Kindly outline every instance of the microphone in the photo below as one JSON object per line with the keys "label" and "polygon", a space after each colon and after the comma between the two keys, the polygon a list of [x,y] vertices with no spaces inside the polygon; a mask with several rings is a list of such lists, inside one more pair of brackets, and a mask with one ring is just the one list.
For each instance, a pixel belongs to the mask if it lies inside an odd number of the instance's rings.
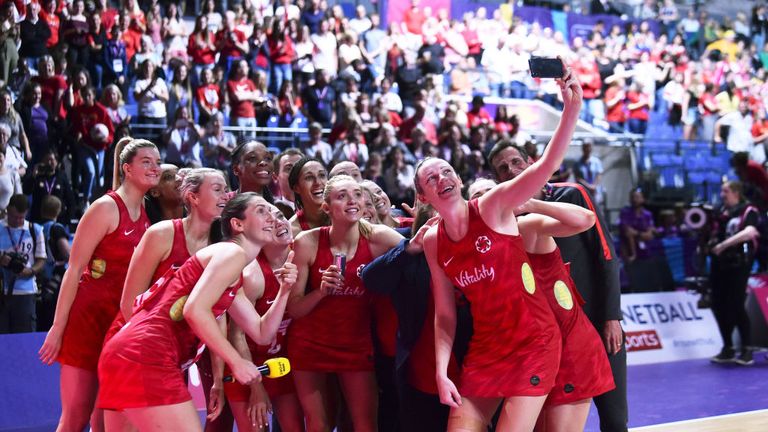
{"label": "microphone", "polygon": [[[269,378],[279,378],[288,374],[291,369],[289,360],[284,357],[279,357],[266,360],[264,364],[257,367],[262,376]],[[234,382],[234,376],[228,375],[223,378],[223,382]]]}

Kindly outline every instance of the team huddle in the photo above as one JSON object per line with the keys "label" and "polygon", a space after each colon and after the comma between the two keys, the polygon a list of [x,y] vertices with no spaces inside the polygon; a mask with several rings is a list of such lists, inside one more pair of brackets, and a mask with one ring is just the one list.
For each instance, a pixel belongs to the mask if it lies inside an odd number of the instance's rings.
{"label": "team huddle", "polygon": [[[224,174],[204,167],[186,172],[178,188],[187,216],[150,225],[142,203],[146,192],[159,183],[161,159],[154,143],[124,138],[117,146],[113,191],[93,202],[78,226],[52,327],[39,354],[45,363],[61,363],[62,414],[58,431],[79,431],[90,422],[94,430],[186,431],[203,430],[187,386],[186,369],[196,362],[207,389],[209,421],[220,421],[226,406],[240,431],[268,430],[270,413],[283,431],[378,430],[424,430],[485,431],[492,423],[498,431],[551,430],[583,430],[592,398],[615,388],[604,343],[582,309],[583,303],[554,239],[583,233],[595,224],[595,212],[576,205],[533,200],[562,161],[576,125],[582,97],[578,81],[569,70],[559,82],[565,106],[561,121],[541,159],[513,179],[497,185],[488,179],[474,182],[469,189],[469,202],[462,195],[462,182],[448,162],[433,157],[422,160],[416,168],[414,183],[418,202],[411,218],[391,216],[389,206],[371,205],[371,196],[388,203],[380,188],[342,173],[329,177],[321,161],[304,157],[295,162],[287,179],[296,195],[296,214],[290,219],[262,195],[252,192],[229,193]],[[274,356],[290,359],[291,373],[280,378],[262,380],[258,366]]]}

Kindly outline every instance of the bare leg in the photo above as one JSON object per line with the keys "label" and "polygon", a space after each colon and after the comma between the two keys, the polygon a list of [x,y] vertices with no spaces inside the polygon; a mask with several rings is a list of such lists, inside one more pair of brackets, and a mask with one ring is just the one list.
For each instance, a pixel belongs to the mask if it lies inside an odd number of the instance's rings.
{"label": "bare leg", "polygon": [[244,432],[257,432],[265,429],[253,424],[253,423],[247,412],[248,406],[248,401],[228,401],[238,430]]}
{"label": "bare leg", "polygon": [[292,371],[300,403],[306,418],[307,431],[312,432],[330,432],[331,428],[330,426],[327,402],[329,388],[328,387],[328,374],[316,372],[302,371]]}
{"label": "bare leg", "polygon": [[500,418],[498,423],[497,430],[508,432],[527,432],[533,430],[542,407],[546,399],[546,396],[532,397],[517,396],[508,398],[504,401]]}
{"label": "bare leg", "polygon": [[91,428],[91,432],[105,432],[105,425],[104,410],[98,408],[94,408],[91,415],[90,422]]}
{"label": "bare leg", "polygon": [[62,406],[62,412],[56,432],[81,432],[88,424],[94,407],[98,389],[98,378],[95,372],[90,371],[62,364],[60,378],[60,387]]}
{"label": "bare leg", "polygon": [[338,374],[341,389],[345,399],[353,425],[354,431],[358,432],[377,431],[377,423],[378,396],[374,371],[368,372],[346,372]]}
{"label": "bare leg", "polygon": [[283,432],[304,432],[304,416],[298,396],[295,392],[290,394],[282,395],[275,398],[272,401],[274,412],[277,417],[280,427]]}
{"label": "bare leg", "polygon": [[179,404],[156,406],[152,407],[128,409],[124,411],[125,415],[131,423],[135,425],[141,432],[167,432],[171,431],[202,432],[202,426],[199,418],[192,401],[188,401]]}
{"label": "bare leg", "polygon": [[123,412],[108,410],[104,410],[104,430],[108,432],[137,432],[137,429],[132,425]]}
{"label": "bare leg", "polygon": [[589,398],[569,404],[560,405],[548,408],[541,414],[545,418],[546,428],[546,432],[580,432],[584,430],[592,400]]}
{"label": "bare leg", "polygon": [[[487,429],[495,412],[502,400],[501,398],[492,398],[462,397],[462,405],[458,408],[452,408],[449,415],[447,430],[451,432],[485,432]],[[496,429],[500,431],[505,429]]]}

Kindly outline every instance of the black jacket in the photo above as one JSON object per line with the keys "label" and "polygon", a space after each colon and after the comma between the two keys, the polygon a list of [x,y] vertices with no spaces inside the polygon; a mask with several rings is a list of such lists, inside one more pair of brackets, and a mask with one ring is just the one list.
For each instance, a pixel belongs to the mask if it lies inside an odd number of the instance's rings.
{"label": "black jacket", "polygon": [[582,307],[590,320],[596,327],[601,327],[604,322],[611,320],[621,320],[620,297],[619,264],[609,229],[599,208],[595,208],[590,194],[584,187],[571,183],[556,183],[545,188],[545,201],[570,203],[593,210],[597,217],[597,223],[587,231],[571,237],[555,239],[565,262],[570,262],[571,275],[579,292],[587,303]]}

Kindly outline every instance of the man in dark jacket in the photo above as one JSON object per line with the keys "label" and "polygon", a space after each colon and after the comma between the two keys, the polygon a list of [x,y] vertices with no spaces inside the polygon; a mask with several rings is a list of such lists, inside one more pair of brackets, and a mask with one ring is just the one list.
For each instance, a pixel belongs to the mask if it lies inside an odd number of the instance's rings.
{"label": "man in dark jacket", "polygon": [[48,49],[46,44],[51,34],[51,30],[45,20],[39,19],[40,5],[34,1],[28,4],[26,19],[19,24],[21,44],[19,51],[19,56],[26,58],[29,66],[33,69],[37,69],[37,60],[44,55],[48,54]]}
{"label": "man in dark jacket", "polygon": [[[621,325],[619,265],[610,234],[601,212],[595,205],[589,192],[581,185],[569,183],[547,184],[536,198],[547,201],[572,203],[595,211],[598,222],[590,229],[576,236],[555,239],[564,261],[571,263],[571,275],[579,292],[585,300],[584,311],[601,336],[607,352],[613,373],[616,389],[595,398],[602,431],[617,432],[627,431],[628,411],[626,393],[626,353]],[[504,140],[496,144],[489,154],[488,160],[498,182],[513,179],[533,163],[524,150],[508,141]]]}

